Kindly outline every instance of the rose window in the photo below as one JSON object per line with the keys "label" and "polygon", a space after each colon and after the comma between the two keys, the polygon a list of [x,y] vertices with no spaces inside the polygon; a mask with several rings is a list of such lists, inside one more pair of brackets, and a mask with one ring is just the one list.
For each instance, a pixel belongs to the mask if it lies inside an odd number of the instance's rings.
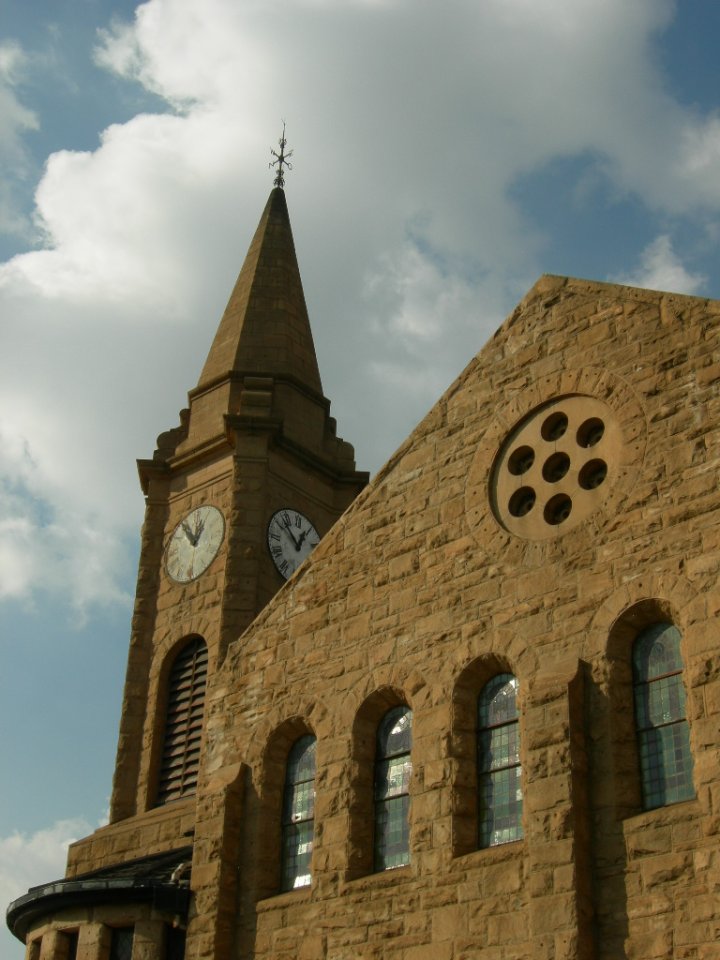
{"label": "rose window", "polygon": [[589,396],[569,395],[549,402],[525,417],[511,432],[501,447],[492,470],[491,491],[495,516],[509,532],[530,539],[545,539],[559,535],[578,525],[600,507],[613,483],[613,465],[619,462],[622,434],[613,412],[605,403]]}

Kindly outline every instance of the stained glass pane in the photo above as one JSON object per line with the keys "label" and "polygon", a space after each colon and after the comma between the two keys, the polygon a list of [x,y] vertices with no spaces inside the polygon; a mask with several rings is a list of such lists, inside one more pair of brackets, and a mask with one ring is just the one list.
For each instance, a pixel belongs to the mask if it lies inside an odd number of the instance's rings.
{"label": "stained glass pane", "polygon": [[480,844],[484,847],[504,843],[522,838],[522,788],[520,767],[516,766],[480,776]]}
{"label": "stained glass pane", "polygon": [[483,770],[491,770],[520,763],[519,748],[519,726],[517,722],[512,722],[502,726],[482,731],[479,736],[480,756]]}
{"label": "stained glass pane", "polygon": [[643,630],[635,642],[633,649],[633,663],[636,682],[648,681],[660,676],[681,671],[683,667],[680,650],[681,634],[676,626],[666,623],[657,623]]}
{"label": "stained glass pane", "polygon": [[409,756],[402,756],[394,757],[389,760],[379,761],[377,765],[376,784],[376,799],[379,800],[398,795],[408,792],[412,768]]}
{"label": "stained glass pane", "polygon": [[308,735],[299,739],[292,748],[288,761],[288,779],[294,782],[313,779],[315,775],[316,740],[313,736]]}
{"label": "stained glass pane", "polygon": [[308,821],[285,825],[283,832],[282,869],[282,889],[286,891],[311,884],[311,863],[314,825],[313,820]]}
{"label": "stained glass pane", "polygon": [[688,723],[684,721],[641,732],[639,738],[640,761],[643,786],[643,796],[645,808],[649,809],[689,799],[694,796],[692,773],[692,756],[690,750]]}
{"label": "stained glass pane", "polygon": [[517,719],[517,679],[510,674],[500,674],[488,682],[482,692],[479,705],[479,719],[481,727],[487,727]]}
{"label": "stained glass pane", "polygon": [[284,822],[290,823],[314,818],[314,781],[305,781],[305,782],[289,786],[285,793],[285,800],[283,818]]}
{"label": "stained glass pane", "polygon": [[315,766],[316,740],[310,735],[306,735],[295,743],[288,757],[283,804],[283,820],[281,862],[281,884],[284,891],[307,885],[311,882],[311,863],[314,828]]}
{"label": "stained glass pane", "polygon": [[640,685],[636,689],[636,721],[640,730],[684,719],[686,714],[685,703],[685,691],[681,674],[676,674],[671,676],[662,678]]}
{"label": "stained glass pane", "polygon": [[375,773],[375,815],[374,860],[375,870],[383,870],[409,863],[409,829],[408,825],[409,799],[408,793],[412,769],[410,755],[412,732],[412,713],[406,706],[391,709],[383,718],[378,728]]}
{"label": "stained glass pane", "polygon": [[408,824],[409,802],[409,796],[403,795],[376,803],[375,836],[375,869],[379,871],[403,865],[409,863],[409,829]]}
{"label": "stained glass pane", "polygon": [[511,674],[501,674],[492,679],[484,688],[478,700],[478,803],[479,845],[485,847],[515,840],[522,838],[522,790],[520,760],[520,739],[517,700],[518,682]]}
{"label": "stained glass pane", "polygon": [[391,709],[384,717],[378,730],[378,756],[385,758],[402,753],[409,753],[411,746],[411,711],[406,707],[400,707]]}
{"label": "stained glass pane", "polygon": [[634,699],[644,807],[649,809],[691,798],[694,794],[692,777],[693,767],[686,716],[686,698],[682,675],[683,666],[680,649],[681,634],[673,624],[659,623],[650,626],[639,635],[633,647],[633,667],[635,683]]}

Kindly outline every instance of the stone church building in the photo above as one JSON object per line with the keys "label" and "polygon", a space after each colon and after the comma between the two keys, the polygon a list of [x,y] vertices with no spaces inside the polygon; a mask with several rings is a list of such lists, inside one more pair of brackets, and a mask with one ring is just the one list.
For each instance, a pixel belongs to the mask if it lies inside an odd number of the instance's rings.
{"label": "stone church building", "polygon": [[283,189],[274,187],[181,424],[160,436],[153,458],[138,462],[146,512],[109,824],[70,847],[66,878],[32,889],[8,908],[8,923],[32,960],[592,960],[720,959],[720,775],[720,668],[718,635],[720,536],[720,302],[553,276],[543,276],[374,479],[356,469],[352,445],[339,438],[320,379]]}

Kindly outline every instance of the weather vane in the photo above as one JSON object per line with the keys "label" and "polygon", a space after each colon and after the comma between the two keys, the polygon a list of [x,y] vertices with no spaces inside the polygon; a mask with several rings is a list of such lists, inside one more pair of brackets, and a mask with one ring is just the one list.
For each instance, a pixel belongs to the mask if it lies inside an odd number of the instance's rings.
{"label": "weather vane", "polygon": [[283,188],[285,182],[283,166],[291,170],[293,165],[288,161],[294,152],[291,149],[288,153],[284,153],[287,141],[285,137],[285,123],[283,120],[283,132],[281,137],[278,142],[280,149],[279,153],[271,149],[271,155],[276,158],[269,163],[269,168],[278,167],[274,181],[274,186]]}

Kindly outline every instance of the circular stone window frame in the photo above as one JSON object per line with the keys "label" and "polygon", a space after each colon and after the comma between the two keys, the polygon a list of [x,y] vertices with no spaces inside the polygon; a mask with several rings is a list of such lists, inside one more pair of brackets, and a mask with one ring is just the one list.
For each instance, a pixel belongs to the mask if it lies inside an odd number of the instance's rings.
{"label": "circular stone window frame", "polygon": [[493,467],[490,490],[493,511],[500,524],[510,532],[525,539],[540,540],[558,536],[584,522],[602,506],[613,483],[615,465],[620,457],[623,444],[622,432],[615,413],[609,405],[593,396],[574,393],[560,396],[537,408],[520,421],[506,438],[499,451]]}
{"label": "circular stone window frame", "polygon": [[[621,505],[631,490],[644,460],[647,440],[647,420],[639,398],[627,382],[615,374],[601,368],[584,367],[574,371],[569,370],[531,382],[511,400],[496,409],[494,418],[478,441],[478,449],[470,465],[465,488],[466,518],[474,538],[485,551],[531,566],[540,565],[596,545],[603,527],[620,512]],[[596,510],[579,523],[563,529],[563,524],[557,524],[555,534],[542,539],[527,539],[506,529],[493,512],[493,469],[508,440],[529,417],[541,408],[554,405],[564,397],[586,397],[606,405],[614,417],[622,436],[617,458],[609,470],[603,497]]]}

